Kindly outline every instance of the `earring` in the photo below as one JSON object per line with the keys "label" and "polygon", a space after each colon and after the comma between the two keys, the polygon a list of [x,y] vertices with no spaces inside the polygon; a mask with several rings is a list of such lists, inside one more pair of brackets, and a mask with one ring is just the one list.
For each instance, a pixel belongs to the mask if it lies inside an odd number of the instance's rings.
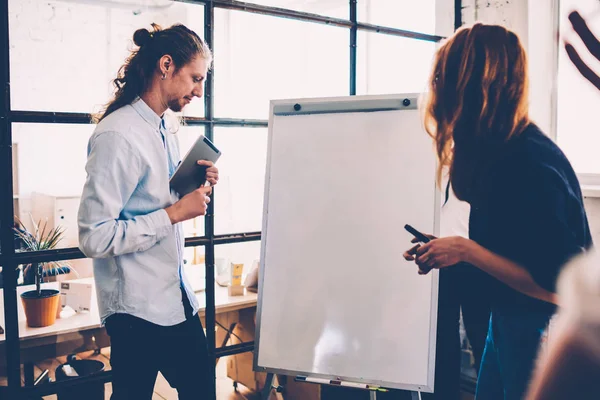
{"label": "earring", "polygon": [[162,80],[165,80],[166,78],[166,73],[163,73],[162,78]]}

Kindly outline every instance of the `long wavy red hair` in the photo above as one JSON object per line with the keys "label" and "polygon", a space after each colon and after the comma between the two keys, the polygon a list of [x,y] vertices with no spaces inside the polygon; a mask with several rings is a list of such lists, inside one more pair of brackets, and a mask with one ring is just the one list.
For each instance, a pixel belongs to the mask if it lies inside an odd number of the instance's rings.
{"label": "long wavy red hair", "polygon": [[528,70],[526,53],[517,35],[504,27],[478,23],[470,27],[461,28],[437,50],[431,75],[429,91],[425,94],[422,103],[426,131],[434,140],[439,163],[437,183],[441,182],[443,171],[448,167],[453,190],[459,199],[470,201],[472,192],[487,167],[502,151],[503,146],[513,137],[521,133],[530,122],[528,111]]}

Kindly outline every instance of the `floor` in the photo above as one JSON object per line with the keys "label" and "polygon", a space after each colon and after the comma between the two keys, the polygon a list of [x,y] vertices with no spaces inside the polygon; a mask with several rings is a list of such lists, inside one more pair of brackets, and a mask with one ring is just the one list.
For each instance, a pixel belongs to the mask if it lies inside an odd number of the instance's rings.
{"label": "floor", "polygon": [[[260,396],[256,393],[251,392],[242,386],[238,387],[238,391],[234,390],[233,381],[227,377],[226,370],[226,359],[221,359],[217,365],[217,399],[222,400],[258,400]],[[168,383],[160,373],[159,373],[154,390],[153,400],[178,400],[177,393]],[[54,372],[57,366],[66,362],[66,357],[60,357],[37,363],[34,368],[36,378],[44,369],[49,369],[51,379],[54,380]],[[81,359],[95,359],[104,362],[106,370],[110,369],[109,356],[110,358],[110,348],[101,349],[100,355],[93,352],[80,353],[77,357]],[[105,385],[105,399],[109,400],[112,392],[111,382]],[[42,397],[45,400],[58,400],[56,395]],[[6,385],[6,376],[0,376],[0,385]]]}
{"label": "floor", "polygon": [[[233,381],[227,377],[226,370],[227,363],[226,359],[221,359],[217,365],[216,371],[217,377],[217,399],[222,400],[259,400],[259,394],[250,391],[242,386],[238,387],[237,392],[233,386]],[[155,386],[152,400],[178,400],[177,392],[171,387],[161,374],[159,373]],[[66,357],[60,357],[37,363],[34,367],[35,376],[37,376],[45,369],[49,369],[51,379],[54,380],[54,372],[57,366],[66,362]],[[105,364],[105,369],[110,369],[110,348],[104,348],[99,354],[92,351],[78,354],[77,358],[84,359],[93,359],[101,361]],[[105,400],[109,400],[112,392],[111,382],[105,385]],[[461,400],[473,400],[473,395],[462,392]],[[58,400],[56,395],[42,397],[45,400]],[[6,376],[0,376],[0,385],[6,385]]]}

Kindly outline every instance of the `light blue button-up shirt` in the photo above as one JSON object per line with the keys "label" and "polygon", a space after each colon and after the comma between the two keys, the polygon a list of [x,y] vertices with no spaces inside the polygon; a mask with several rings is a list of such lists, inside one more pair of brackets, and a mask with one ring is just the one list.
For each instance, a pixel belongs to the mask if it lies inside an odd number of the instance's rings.
{"label": "light blue button-up shirt", "polygon": [[163,120],[140,98],[131,104],[116,110],[98,124],[88,143],[87,178],[83,191],[78,216],[80,249],[87,256],[93,258],[94,274],[101,322],[114,313],[126,313],[159,325],[168,326],[183,322],[185,318],[182,296],[182,287],[186,292],[194,313],[198,310],[198,302],[182,269],[184,238],[182,224],[172,225],[165,209],[179,199],[169,188],[169,179],[180,159],[177,136],[166,132]]}

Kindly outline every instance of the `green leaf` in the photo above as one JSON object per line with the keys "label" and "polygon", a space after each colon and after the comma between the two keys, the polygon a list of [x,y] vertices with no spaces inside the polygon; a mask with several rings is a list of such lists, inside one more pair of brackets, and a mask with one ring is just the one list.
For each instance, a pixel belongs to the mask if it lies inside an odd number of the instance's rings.
{"label": "green leaf", "polygon": [[43,248],[43,240],[44,236],[47,226],[48,221],[46,218],[46,220],[43,227],[41,234],[38,235],[37,240],[39,243],[40,244],[40,248]]}
{"label": "green leaf", "polygon": [[[25,226],[19,218],[15,217],[17,224],[13,229],[15,236],[22,240],[28,251],[37,251],[54,249],[64,238],[65,228],[60,226],[50,229],[48,227],[48,220],[45,221],[41,231],[40,232],[41,219],[37,224],[29,213],[35,231],[35,235],[28,231]],[[40,268],[36,271],[39,281],[43,281],[43,272],[53,271],[56,274],[63,274],[67,272],[63,269],[67,267],[78,276],[77,272],[68,261],[63,261],[59,262],[53,261],[40,264]]]}

